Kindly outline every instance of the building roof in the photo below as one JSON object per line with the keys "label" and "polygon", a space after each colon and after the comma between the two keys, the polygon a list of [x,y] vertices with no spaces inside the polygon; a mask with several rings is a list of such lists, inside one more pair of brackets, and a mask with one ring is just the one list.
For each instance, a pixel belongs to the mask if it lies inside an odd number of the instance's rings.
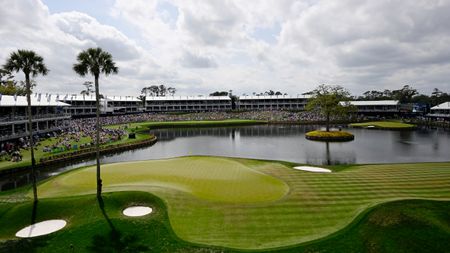
{"label": "building roof", "polygon": [[61,95],[59,100],[62,101],[96,101],[96,99],[94,95],[88,95],[90,96],[74,94],[70,95],[66,94],[67,95]]}
{"label": "building roof", "polygon": [[141,100],[136,97],[132,96],[106,96],[105,99],[109,101],[119,102],[120,101],[128,101],[137,102],[141,102]]}
{"label": "building roof", "polygon": [[295,96],[289,95],[266,95],[262,96],[239,96],[240,101],[241,100],[244,100],[249,99],[247,100],[253,99],[251,100],[260,99],[299,99],[297,98],[303,99],[307,99],[311,97],[312,96],[306,95],[299,95]]}
{"label": "building roof", "polygon": [[[68,95],[60,96],[60,101],[65,101],[70,103],[70,101],[89,101],[93,102],[97,100],[96,99],[94,95],[88,95],[90,96],[74,94],[72,95]],[[105,100],[117,102],[115,101],[127,101],[140,102],[142,101],[138,98],[133,96],[107,96],[103,99],[100,100],[103,101]]]}
{"label": "building roof", "polygon": [[431,108],[431,110],[450,110],[450,102],[445,102],[443,103],[438,105]]}
{"label": "building roof", "polygon": [[[56,95],[52,95],[32,94],[31,97],[31,106],[70,106],[69,104],[58,101],[58,96]],[[26,96],[0,95],[0,106],[6,107],[21,106],[27,106],[27,101]]]}
{"label": "building roof", "polygon": [[227,96],[166,96],[162,97],[152,96],[147,96],[146,99],[146,101],[173,101],[192,100],[231,100],[231,98]]}
{"label": "building roof", "polygon": [[[391,105],[398,105],[400,101],[396,100],[379,100],[377,101],[348,101],[351,105],[358,106],[374,106]],[[341,104],[344,103],[346,102],[341,102]]]}

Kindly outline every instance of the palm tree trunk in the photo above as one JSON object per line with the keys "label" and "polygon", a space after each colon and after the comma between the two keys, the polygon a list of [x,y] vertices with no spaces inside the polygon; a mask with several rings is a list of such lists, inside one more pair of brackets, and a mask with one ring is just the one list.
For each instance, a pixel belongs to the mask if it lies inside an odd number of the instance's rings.
{"label": "palm tree trunk", "polygon": [[95,83],[96,103],[96,169],[97,189],[97,198],[101,199],[102,186],[102,182],[100,174],[100,124],[99,120],[100,112],[100,99],[98,75],[95,75]]}
{"label": "palm tree trunk", "polygon": [[26,83],[27,102],[28,122],[28,129],[30,146],[31,158],[31,173],[33,192],[34,202],[38,202],[37,190],[36,173],[35,169],[36,163],[34,153],[34,142],[33,138],[32,117],[31,96],[31,85],[30,80],[29,73],[25,73]]}

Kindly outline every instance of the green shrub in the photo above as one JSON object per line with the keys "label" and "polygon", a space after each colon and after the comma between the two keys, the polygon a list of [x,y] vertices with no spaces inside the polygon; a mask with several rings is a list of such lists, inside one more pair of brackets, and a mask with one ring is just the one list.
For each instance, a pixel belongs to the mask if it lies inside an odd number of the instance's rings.
{"label": "green shrub", "polygon": [[352,140],[354,139],[354,135],[348,132],[344,131],[328,131],[314,130],[316,131],[311,131],[307,133],[306,133],[305,137],[308,139],[313,140],[334,141],[345,141]]}

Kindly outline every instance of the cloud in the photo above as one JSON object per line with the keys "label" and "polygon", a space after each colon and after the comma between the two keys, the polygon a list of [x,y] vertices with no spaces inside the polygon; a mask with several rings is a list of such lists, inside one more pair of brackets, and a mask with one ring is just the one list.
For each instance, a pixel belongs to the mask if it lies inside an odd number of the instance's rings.
{"label": "cloud", "polygon": [[430,92],[434,87],[449,91],[450,63],[450,15],[450,0],[389,1],[331,0],[265,0],[257,1],[223,0],[200,1],[174,0],[117,0],[110,6],[105,5],[104,9],[110,9],[108,17],[91,16],[78,10],[52,14],[52,5],[47,6],[40,1],[17,0],[7,4],[8,8],[0,8],[0,36],[7,39],[0,40],[0,59],[4,60],[11,51],[20,48],[32,49],[42,55],[51,71],[47,77],[39,78],[38,89],[43,91],[80,92],[83,80],[75,75],[71,69],[77,54],[88,47],[99,46],[112,53],[120,69],[119,75],[102,79],[103,89],[112,95],[121,94],[136,94],[144,86],[154,83],[164,83],[177,88],[179,94],[207,94],[215,90],[232,89],[235,94],[258,92],[275,89],[293,94],[303,93],[322,83],[341,84],[357,95],[369,89],[397,89],[407,83],[425,92]]}
{"label": "cloud", "polygon": [[186,68],[216,68],[217,64],[214,60],[209,57],[199,55],[191,53],[190,51],[185,51],[183,55],[180,60],[181,65]]}
{"label": "cloud", "polygon": [[51,16],[51,19],[54,23],[62,32],[74,36],[77,40],[82,41],[91,42],[109,52],[114,52],[114,55],[117,60],[127,60],[137,58],[139,55],[139,50],[137,45],[114,27],[100,24],[95,18],[83,13],[72,11],[74,12],[67,12],[55,14]]}

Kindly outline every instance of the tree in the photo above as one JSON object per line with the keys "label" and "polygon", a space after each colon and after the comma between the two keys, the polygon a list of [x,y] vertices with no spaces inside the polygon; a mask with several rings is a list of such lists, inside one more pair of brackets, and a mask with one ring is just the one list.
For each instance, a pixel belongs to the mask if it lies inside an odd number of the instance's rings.
{"label": "tree", "polygon": [[5,69],[0,69],[0,86],[3,85],[5,85],[11,82],[17,83],[13,80],[14,78],[14,77],[11,72]]}
{"label": "tree", "polygon": [[397,90],[393,90],[392,93],[393,97],[401,103],[410,103],[412,99],[412,97],[418,94],[417,90],[408,85],[404,85],[402,89]]}
{"label": "tree", "polygon": [[93,87],[93,85],[91,81],[87,81],[82,84],[85,86],[85,89],[80,92],[81,95],[85,95],[88,96],[92,93],[94,92]]}
{"label": "tree", "polygon": [[149,91],[148,87],[145,87],[141,89],[141,95],[143,96],[147,96],[147,95]]}
{"label": "tree", "polygon": [[176,88],[172,87],[169,87],[167,90],[170,95],[173,96],[174,96],[176,92]]}
{"label": "tree", "polygon": [[353,110],[353,107],[349,103],[341,104],[342,101],[347,101],[350,94],[347,90],[340,86],[334,86],[322,84],[315,89],[311,93],[311,97],[307,104],[306,109],[310,111],[317,110],[321,115],[325,117],[326,123],[326,131],[328,132],[330,128],[330,122],[331,116],[341,116],[346,114]]}
{"label": "tree", "polygon": [[100,103],[99,80],[100,74],[104,74],[107,76],[111,74],[118,74],[118,68],[113,60],[112,56],[109,52],[104,51],[100,48],[90,48],[85,50],[78,54],[77,58],[77,62],[73,66],[73,70],[78,74],[83,77],[89,74],[94,75],[94,80],[96,99],[96,163],[97,171],[96,169],[97,189],[97,198],[101,199],[102,185],[102,181],[100,175],[100,124],[99,120],[100,112]]}
{"label": "tree", "polygon": [[7,60],[6,64],[2,67],[6,70],[12,72],[17,72],[22,71],[25,76],[25,80],[27,103],[28,125],[29,140],[30,144],[29,146],[31,155],[31,172],[32,176],[33,192],[34,202],[37,203],[38,199],[37,195],[36,176],[36,170],[35,172],[36,163],[34,153],[34,144],[32,122],[31,95],[31,81],[30,76],[35,77],[39,75],[47,75],[48,70],[44,63],[43,57],[40,56],[33,51],[29,50],[17,50],[16,52],[12,52]]}
{"label": "tree", "polygon": [[160,85],[159,88],[159,92],[160,96],[166,96],[167,91],[167,87],[166,89],[165,85]]}
{"label": "tree", "polygon": [[226,91],[215,91],[215,92],[208,94],[211,96],[227,96],[228,94],[228,92]]}
{"label": "tree", "polygon": [[148,87],[148,89],[150,92],[152,96],[159,96],[160,92],[159,94],[159,87],[155,85],[152,85]]}
{"label": "tree", "polygon": [[444,102],[450,101],[450,94],[447,93],[440,90],[436,88],[434,88],[430,98],[431,100],[431,105],[433,106],[438,105]]}
{"label": "tree", "polygon": [[7,95],[16,95],[25,96],[26,94],[26,89],[25,85],[17,85],[17,82],[10,80],[6,81],[5,81],[3,85],[0,85],[0,94]]}

